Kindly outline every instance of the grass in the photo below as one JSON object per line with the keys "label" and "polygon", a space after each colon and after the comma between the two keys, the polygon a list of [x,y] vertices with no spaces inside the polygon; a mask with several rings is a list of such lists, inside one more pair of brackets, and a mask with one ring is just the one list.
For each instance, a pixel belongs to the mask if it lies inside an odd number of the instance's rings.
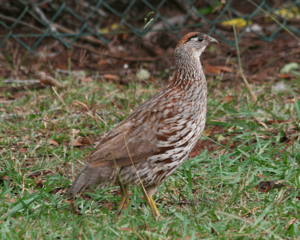
{"label": "grass", "polygon": [[[208,108],[206,132],[202,140],[215,147],[213,151],[208,149],[204,150],[196,157],[185,162],[159,189],[155,197],[162,219],[154,219],[149,207],[142,197],[141,188],[131,188],[131,204],[119,219],[115,214],[121,196],[114,196],[118,188],[112,187],[103,190],[91,191],[77,198],[75,203],[82,214],[75,214],[71,211],[69,199],[65,195],[72,181],[82,166],[84,159],[92,150],[91,146],[73,146],[74,140],[81,136],[97,136],[111,129],[141,103],[162,89],[159,78],[155,80],[156,86],[151,82],[141,84],[117,85],[105,81],[81,82],[77,78],[61,77],[67,88],[58,92],[65,106],[51,88],[31,92],[18,96],[14,102],[6,92],[6,101],[0,103],[1,112],[14,115],[3,115],[0,121],[0,185],[0,239],[190,239],[204,238],[209,239],[299,239],[299,198],[300,176],[299,166],[300,150],[298,130],[299,126],[299,79],[291,80],[283,80],[286,86],[285,90],[276,93],[272,87],[273,83],[266,85],[252,85],[253,90],[258,98],[257,103],[253,102],[243,84],[235,85],[225,84],[218,78],[208,78]],[[284,186],[275,184],[273,189],[260,189],[256,187],[262,181],[269,185],[275,181],[281,181]],[[89,116],[83,104],[96,112],[105,122]],[[296,136],[293,142],[282,154],[276,155],[285,148],[292,136]],[[280,124],[266,120],[292,120]],[[59,145],[49,145],[50,140],[56,141]],[[216,135],[211,128],[221,129]],[[258,123],[257,119],[266,124],[267,128]]]}

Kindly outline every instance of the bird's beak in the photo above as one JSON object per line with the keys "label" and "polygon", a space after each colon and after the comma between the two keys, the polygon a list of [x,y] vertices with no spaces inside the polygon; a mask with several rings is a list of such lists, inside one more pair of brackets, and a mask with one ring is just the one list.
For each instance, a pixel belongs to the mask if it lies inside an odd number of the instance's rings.
{"label": "bird's beak", "polygon": [[209,42],[212,43],[217,43],[218,44],[219,43],[215,38],[209,37]]}

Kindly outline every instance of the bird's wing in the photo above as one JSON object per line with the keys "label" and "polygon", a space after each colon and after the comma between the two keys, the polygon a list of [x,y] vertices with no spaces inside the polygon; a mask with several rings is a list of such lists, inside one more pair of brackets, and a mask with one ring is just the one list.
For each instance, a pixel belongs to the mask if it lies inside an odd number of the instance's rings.
{"label": "bird's wing", "polygon": [[119,125],[111,131],[108,134],[105,138],[104,137],[90,156],[88,160],[92,167],[99,167],[103,166],[114,167],[119,167],[129,165],[140,162],[144,161],[155,152],[156,148],[156,140],[155,131],[149,127],[147,129],[147,121],[148,120],[144,119],[144,124],[139,121],[129,120],[125,120]]}
{"label": "bird's wing", "polygon": [[103,166],[114,167],[119,167],[141,162],[145,161],[151,156],[157,152],[157,145],[161,140],[160,132],[165,132],[163,135],[167,136],[169,131],[167,128],[169,124],[165,124],[165,119],[174,117],[175,112],[173,108],[169,108],[165,106],[165,99],[174,100],[177,96],[181,89],[173,89],[172,94],[176,96],[176,97],[172,96],[164,90],[162,92],[141,105],[115,128],[110,131],[105,138],[103,138],[89,157],[88,161],[92,167],[99,167]]}

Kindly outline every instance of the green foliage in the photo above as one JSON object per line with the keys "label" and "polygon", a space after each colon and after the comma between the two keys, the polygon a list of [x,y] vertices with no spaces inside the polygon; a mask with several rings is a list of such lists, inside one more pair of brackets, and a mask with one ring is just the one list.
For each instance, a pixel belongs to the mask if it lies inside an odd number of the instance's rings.
{"label": "green foliage", "polygon": [[[278,93],[273,93],[271,88],[265,85],[254,87],[253,91],[264,92],[256,104],[249,98],[243,85],[220,87],[221,82],[208,79],[209,86],[207,122],[206,130],[213,128],[220,131],[208,133],[201,139],[208,147],[201,150],[199,155],[186,162],[159,188],[155,198],[163,219],[154,219],[149,207],[142,197],[141,188],[131,188],[131,204],[119,219],[116,214],[120,196],[115,195],[117,188],[113,187],[91,191],[77,198],[74,203],[81,214],[73,214],[66,193],[72,181],[82,166],[83,159],[93,150],[91,146],[72,147],[72,137],[76,139],[80,136],[96,136],[108,131],[140,104],[162,89],[160,85],[154,89],[152,83],[122,86],[106,83],[91,82],[81,85],[75,81],[64,90],[58,92],[65,105],[58,98],[50,89],[28,92],[29,98],[25,95],[10,103],[0,103],[0,107],[8,114],[13,112],[19,116],[6,117],[0,124],[0,185],[0,231],[1,239],[184,239],[187,235],[192,239],[299,239],[299,170],[300,148],[299,141],[294,141],[285,151],[287,131],[293,122],[267,123],[271,120],[286,121],[292,118],[299,119],[299,94],[295,90],[299,88],[299,80],[290,80],[286,82],[290,87]],[[105,123],[98,119],[98,124],[78,104],[74,104],[75,100],[83,103],[88,101],[93,102],[94,110]],[[256,186],[262,181],[282,181],[282,186],[271,189],[267,192],[259,192]],[[91,101],[86,94],[97,88],[99,89]],[[57,141],[59,146],[49,145],[50,138]],[[294,96],[295,103],[287,102],[288,96]],[[296,140],[298,131],[289,132]],[[230,102],[223,100],[229,95],[233,96]],[[257,119],[266,124],[268,129],[258,123]],[[217,87],[220,91],[214,92]]]}

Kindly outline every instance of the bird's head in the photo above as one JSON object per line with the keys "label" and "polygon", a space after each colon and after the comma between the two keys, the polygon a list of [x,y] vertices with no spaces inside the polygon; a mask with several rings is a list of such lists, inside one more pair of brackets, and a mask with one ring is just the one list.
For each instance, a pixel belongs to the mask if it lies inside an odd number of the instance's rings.
{"label": "bird's head", "polygon": [[193,54],[200,56],[201,54],[209,44],[213,43],[217,43],[219,42],[215,39],[205,34],[204,34],[197,32],[192,32],[187,34],[186,34],[178,43],[175,50],[175,55],[176,53],[176,52],[181,53],[180,55],[182,56],[182,53],[187,54]]}

